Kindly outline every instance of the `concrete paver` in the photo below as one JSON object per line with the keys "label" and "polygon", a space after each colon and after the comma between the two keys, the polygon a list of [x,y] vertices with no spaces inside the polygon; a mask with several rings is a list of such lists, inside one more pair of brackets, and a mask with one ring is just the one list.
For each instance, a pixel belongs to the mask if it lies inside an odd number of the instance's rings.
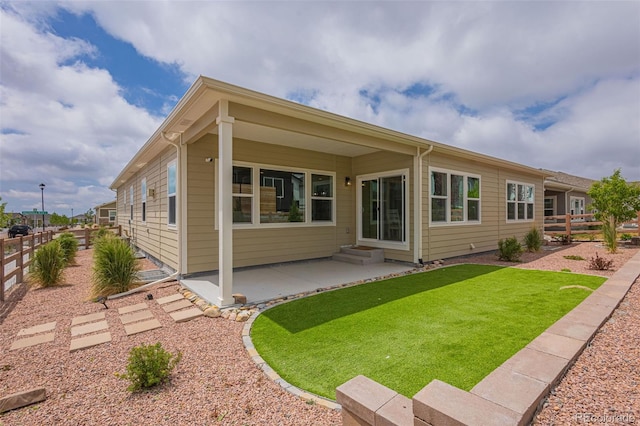
{"label": "concrete paver", "polygon": [[87,348],[111,341],[111,336],[109,332],[104,332],[106,333],[95,334],[71,340],[70,348],[70,352],[74,352],[74,351]]}
{"label": "concrete paver", "polygon": [[137,304],[123,307],[118,309],[118,313],[122,315],[123,314],[129,313],[140,310],[147,309],[148,307],[146,303],[142,302]]}
{"label": "concrete paver", "polygon": [[17,336],[30,335],[36,334],[48,331],[54,330],[56,325],[56,321],[52,322],[51,322],[35,326],[25,329],[21,329],[17,334]]}
{"label": "concrete paver", "polygon": [[157,299],[157,303],[161,305],[177,301],[185,298],[184,297],[184,296],[178,293],[171,295]]}
{"label": "concrete paver", "polygon": [[203,315],[203,313],[197,306],[192,308],[178,311],[170,313],[170,315],[174,320],[176,322],[185,322],[195,318]]}
{"label": "concrete paver", "polygon": [[166,311],[164,312],[172,312],[189,307],[194,305],[188,300],[183,298],[183,299],[178,301],[166,304],[161,307]]}
{"label": "concrete paver", "polygon": [[87,334],[106,329],[108,328],[107,320],[103,321],[95,322],[77,326],[71,328],[71,336],[76,336],[84,334]]}
{"label": "concrete paver", "polygon": [[75,317],[72,320],[71,326],[72,325],[73,326],[89,322],[100,320],[105,318],[105,312],[97,312],[96,313]]}
{"label": "concrete paver", "polygon": [[15,340],[11,346],[9,350],[13,350],[32,346],[53,341],[55,337],[55,332],[50,332],[52,333],[39,334],[31,337]]}
{"label": "concrete paver", "polygon": [[136,311],[132,313],[120,316],[120,321],[121,319],[122,324],[129,324],[135,322],[141,321],[141,320],[153,318],[153,313],[148,310],[139,310],[141,311]]}
{"label": "concrete paver", "polygon": [[131,335],[158,328],[162,326],[157,319],[154,318],[149,320],[130,324],[124,326],[126,335]]}

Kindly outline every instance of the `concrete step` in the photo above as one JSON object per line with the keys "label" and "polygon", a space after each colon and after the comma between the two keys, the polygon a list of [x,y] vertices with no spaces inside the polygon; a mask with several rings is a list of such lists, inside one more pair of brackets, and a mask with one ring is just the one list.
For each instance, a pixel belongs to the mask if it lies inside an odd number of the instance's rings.
{"label": "concrete step", "polygon": [[341,261],[354,264],[361,264],[361,265],[384,262],[384,250],[382,249],[366,247],[342,247],[340,252],[333,255],[332,260]]}

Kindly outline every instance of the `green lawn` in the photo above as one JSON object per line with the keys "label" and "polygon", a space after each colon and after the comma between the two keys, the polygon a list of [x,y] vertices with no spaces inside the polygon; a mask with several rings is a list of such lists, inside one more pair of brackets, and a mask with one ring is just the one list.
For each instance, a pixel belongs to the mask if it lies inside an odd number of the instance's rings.
{"label": "green lawn", "polygon": [[357,375],[362,374],[410,398],[432,380],[436,378],[468,391],[490,372],[523,347],[590,294],[588,290],[578,288],[560,289],[564,286],[579,285],[597,289],[606,279],[593,276],[478,265],[460,265],[351,287],[289,302],[267,310],[257,317],[252,328],[251,337],[258,352],[283,379],[296,386],[319,395],[335,399],[335,388]]}

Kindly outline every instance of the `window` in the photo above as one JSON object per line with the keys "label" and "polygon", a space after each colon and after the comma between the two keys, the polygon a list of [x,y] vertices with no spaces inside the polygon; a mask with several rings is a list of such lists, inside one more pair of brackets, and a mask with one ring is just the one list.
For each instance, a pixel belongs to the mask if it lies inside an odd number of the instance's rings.
{"label": "window", "polygon": [[109,210],[109,221],[113,223],[114,221],[115,223],[116,215],[116,210]]}
{"label": "window", "polygon": [[[581,215],[585,213],[585,197],[578,197],[570,196],[570,215]],[[582,221],[586,220],[582,217],[580,218],[572,218],[573,221]]]}
{"label": "window", "polygon": [[333,177],[329,175],[313,174],[311,176],[311,194],[312,216],[312,221],[332,221],[333,215]]}
{"label": "window", "polygon": [[335,175],[329,172],[320,172],[305,170],[283,170],[279,168],[243,163],[233,165],[232,195],[233,199],[233,223],[240,225],[271,225],[295,223],[319,223],[333,224],[335,212],[334,196],[335,192]]}
{"label": "window", "polygon": [[535,185],[507,181],[507,192],[506,196],[507,200],[507,221],[520,221],[524,220],[529,221],[534,219]]}
{"label": "window", "polygon": [[556,214],[556,208],[557,196],[549,196],[544,198],[544,214],[545,218],[551,216],[555,216]]}
{"label": "window", "polygon": [[141,182],[141,218],[142,222],[146,222],[146,209],[147,193],[147,189],[146,178],[143,178]]}
{"label": "window", "polygon": [[305,222],[305,216],[306,199],[305,195],[305,173],[301,172],[284,171],[267,169],[260,169],[260,223]]}
{"label": "window", "polygon": [[253,173],[251,167],[240,167],[234,166],[233,169],[233,223],[252,223],[253,189],[253,181],[252,177]]}
{"label": "window", "polygon": [[134,191],[133,186],[130,186],[129,196],[130,200],[130,220],[133,220],[134,207],[133,202],[134,204]]}
{"label": "window", "polygon": [[177,177],[177,169],[176,162],[172,160],[167,166],[167,190],[168,206],[167,219],[168,225],[172,226],[176,226],[176,199]]}
{"label": "window", "polygon": [[480,212],[480,177],[464,173],[432,168],[430,176],[430,199],[431,207],[430,214],[432,223],[454,224],[459,223],[475,223],[480,222],[481,217]]}

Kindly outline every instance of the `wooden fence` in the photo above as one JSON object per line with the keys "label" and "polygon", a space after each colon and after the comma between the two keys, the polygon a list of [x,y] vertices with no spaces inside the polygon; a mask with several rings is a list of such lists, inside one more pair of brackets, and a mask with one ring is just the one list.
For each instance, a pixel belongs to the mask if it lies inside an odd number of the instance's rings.
{"label": "wooden fence", "polygon": [[[570,238],[572,234],[594,234],[602,232],[601,228],[602,222],[595,220],[594,214],[582,214],[574,215],[568,214],[564,215],[548,216],[545,217],[544,230],[545,234],[554,236],[557,235],[565,235]],[[623,228],[622,233],[635,234],[640,235],[640,212],[638,212],[636,220],[625,223],[632,226],[628,228]]]}
{"label": "wooden fence", "polygon": [[[36,249],[42,245],[54,239],[56,234],[66,233],[64,232],[72,233],[79,242],[79,246],[89,249],[93,235],[98,229],[89,228],[77,229],[79,230],[70,229],[55,231],[47,231],[29,235],[12,238],[0,239],[0,302],[5,302],[6,283],[15,278],[15,282],[11,285],[17,285],[23,282],[25,276],[25,272],[31,263]],[[105,228],[119,236],[123,233],[122,232],[121,226]]]}

